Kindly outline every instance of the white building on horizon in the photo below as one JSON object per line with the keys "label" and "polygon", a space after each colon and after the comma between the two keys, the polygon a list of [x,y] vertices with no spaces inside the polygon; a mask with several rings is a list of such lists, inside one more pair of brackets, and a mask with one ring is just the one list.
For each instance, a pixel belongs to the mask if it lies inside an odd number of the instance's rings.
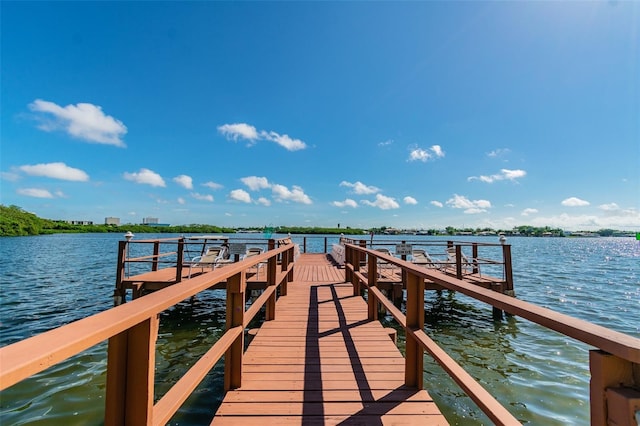
{"label": "white building on horizon", "polygon": [[105,225],[112,225],[119,226],[120,224],[120,218],[114,217],[106,217],[105,220]]}

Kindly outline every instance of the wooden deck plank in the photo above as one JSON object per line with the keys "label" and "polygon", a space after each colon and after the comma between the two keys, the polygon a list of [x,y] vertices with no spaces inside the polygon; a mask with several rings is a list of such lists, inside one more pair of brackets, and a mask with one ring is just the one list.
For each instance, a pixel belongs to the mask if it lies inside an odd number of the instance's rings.
{"label": "wooden deck plank", "polygon": [[288,294],[277,301],[276,319],[264,323],[251,340],[245,354],[241,388],[227,393],[213,420],[214,425],[293,424],[297,425],[358,424],[414,424],[437,425],[448,424],[426,390],[409,389],[404,384],[404,359],[386,331],[379,322],[367,321],[367,304],[361,297],[354,297],[351,285],[343,283],[344,271],[333,265],[325,255],[302,255],[296,262],[293,281],[288,285]]}
{"label": "wooden deck plank", "polygon": [[271,416],[267,418],[260,416],[220,416],[214,420],[215,424],[223,426],[229,425],[236,426],[240,425],[245,426],[263,426],[266,424],[290,426],[289,425],[321,426],[342,425],[380,425],[384,426],[388,425],[399,426],[411,425],[436,426],[448,424],[441,415],[413,415],[409,416],[395,415],[385,415],[381,416],[360,414],[361,415],[341,416],[330,416],[324,415],[304,416],[304,421],[302,416]]}

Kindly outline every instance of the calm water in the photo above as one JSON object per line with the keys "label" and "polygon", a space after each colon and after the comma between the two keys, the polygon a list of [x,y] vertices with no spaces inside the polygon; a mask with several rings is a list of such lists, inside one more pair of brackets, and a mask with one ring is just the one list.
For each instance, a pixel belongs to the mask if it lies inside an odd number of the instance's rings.
{"label": "calm water", "polygon": [[[589,424],[588,384],[588,346],[519,318],[495,322],[491,318],[491,308],[459,294],[428,292],[426,300],[426,328],[428,333],[524,423],[535,425]],[[0,239],[2,294],[0,302],[0,347],[110,308],[115,277],[117,242],[122,235],[85,234],[11,238]],[[640,338],[640,243],[632,238],[559,239],[543,238],[508,238],[512,248],[515,287],[519,298],[635,336]],[[0,393],[0,424],[101,424],[103,419],[106,358],[106,344],[102,344]],[[183,303],[162,314],[156,361],[156,394],[161,395],[213,344],[224,329],[224,292],[212,291],[200,295],[195,303]],[[427,355],[425,359],[425,385],[452,424],[487,424],[491,423]],[[221,401],[223,390],[223,366],[218,363],[170,424],[196,425],[209,423],[215,406]],[[323,251],[323,240],[308,239],[308,251]],[[495,237],[476,240],[495,243]]]}

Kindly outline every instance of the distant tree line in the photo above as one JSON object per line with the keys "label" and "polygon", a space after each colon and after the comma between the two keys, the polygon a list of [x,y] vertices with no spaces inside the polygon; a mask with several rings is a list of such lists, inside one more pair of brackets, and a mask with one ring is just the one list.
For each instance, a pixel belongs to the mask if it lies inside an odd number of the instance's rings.
{"label": "distant tree line", "polygon": [[[212,225],[196,224],[170,226],[152,226],[139,224],[109,225],[96,224],[92,225],[77,225],[66,222],[40,218],[34,214],[25,211],[20,207],[14,205],[6,206],[0,204],[0,236],[20,236],[62,233],[124,233],[128,231],[135,233],[214,234],[223,233],[234,233],[237,229]],[[457,228],[449,226],[444,229],[430,229],[419,233],[429,235],[479,235],[490,232],[498,234],[529,236],[533,237],[548,236],[565,237],[565,233],[561,228],[539,227],[524,225],[507,230],[494,230],[490,228]],[[252,227],[244,229],[255,231],[269,231],[282,234],[339,234],[356,235],[371,232],[378,234],[386,233],[394,228],[384,226],[377,228],[364,229],[347,227],[341,228],[338,224],[336,228],[282,226],[271,228]],[[595,232],[601,236],[612,236],[620,231],[610,229],[602,229]],[[412,232],[404,230],[397,233],[407,234]]]}
{"label": "distant tree line", "polygon": [[61,233],[124,233],[128,231],[136,233],[231,233],[236,231],[232,228],[220,227],[212,225],[204,225],[198,224],[171,226],[151,226],[138,224],[112,225],[95,224],[91,225],[77,225],[62,221],[57,221],[40,218],[34,214],[27,212],[15,205],[8,206],[0,205],[0,236],[22,236]]}

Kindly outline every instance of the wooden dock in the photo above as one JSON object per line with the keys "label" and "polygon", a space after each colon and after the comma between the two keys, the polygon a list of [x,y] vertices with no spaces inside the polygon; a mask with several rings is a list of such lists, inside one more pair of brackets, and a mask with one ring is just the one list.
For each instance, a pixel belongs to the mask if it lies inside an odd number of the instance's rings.
{"label": "wooden dock", "polygon": [[241,388],[228,392],[217,412],[212,424],[221,425],[295,424],[299,425],[334,424],[416,424],[433,425],[448,424],[427,391],[404,387],[404,358],[379,321],[367,321],[367,303],[361,297],[353,295],[353,286],[344,282],[344,271],[333,265],[325,254],[303,254],[296,262],[293,282],[289,283],[287,295],[278,299],[275,320],[265,322],[250,343],[244,357]]}
{"label": "wooden dock", "polygon": [[[462,276],[460,259],[456,261],[456,273],[423,267],[343,239],[344,247],[344,268],[335,266],[326,254],[297,256],[296,246],[290,239],[268,241],[269,251],[207,272],[184,277],[184,238],[140,241],[136,243],[153,245],[153,254],[127,258],[129,240],[119,242],[114,308],[0,348],[0,391],[108,340],[104,425],[166,425],[217,363],[224,357],[224,386],[227,392],[211,424],[379,425],[384,424],[448,424],[423,386],[424,357],[427,353],[437,362],[495,425],[517,425],[522,423],[424,332],[424,290],[433,285],[462,294],[533,322],[596,348],[589,351],[591,425],[633,424],[639,395],[640,339],[513,298],[510,247],[503,245],[503,262],[477,257],[478,244],[471,244],[473,259],[484,264],[503,265],[505,272],[504,282],[488,282],[470,279],[480,270]],[[226,289],[226,326],[223,334],[160,399],[156,399],[156,350],[161,313],[183,301],[211,288]],[[404,358],[376,317],[382,308],[393,317],[405,337]],[[128,276],[129,262],[151,262],[151,273]],[[264,323],[255,333],[246,330],[258,313],[264,312]],[[160,268],[160,259],[176,257],[168,272]],[[403,296],[400,308],[393,303],[398,289]],[[130,302],[126,302],[127,289],[139,291]],[[178,249],[161,253],[161,243]],[[255,336],[245,351],[245,334]],[[377,268],[386,262],[393,268]],[[262,291],[256,298],[252,290]]]}

